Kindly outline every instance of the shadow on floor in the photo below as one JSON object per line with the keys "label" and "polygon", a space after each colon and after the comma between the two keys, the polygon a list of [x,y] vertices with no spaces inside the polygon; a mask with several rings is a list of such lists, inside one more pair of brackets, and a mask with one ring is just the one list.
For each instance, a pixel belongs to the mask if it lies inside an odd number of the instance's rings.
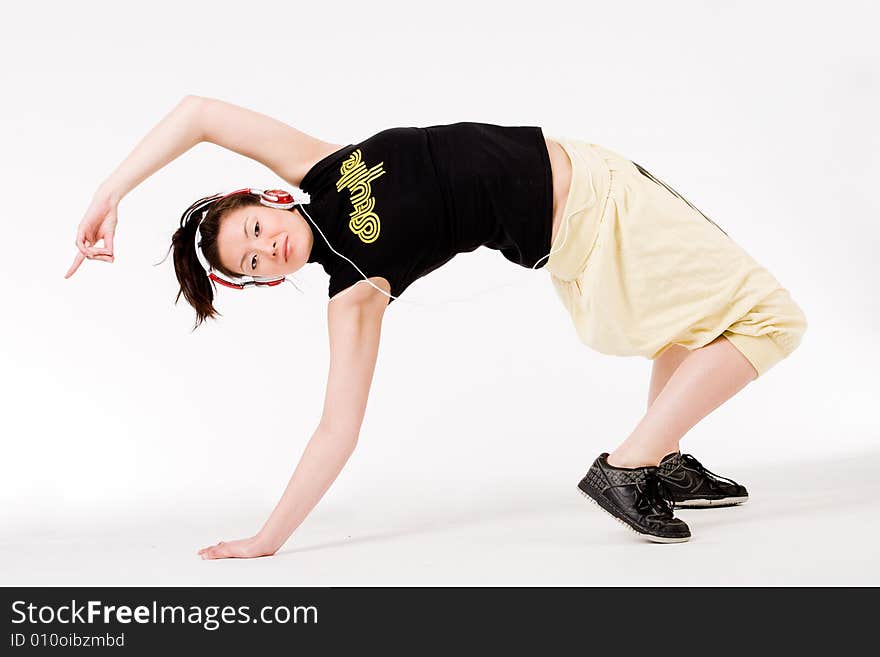
{"label": "shadow on floor", "polygon": [[[816,523],[828,522],[820,516],[842,505],[851,510],[855,506],[873,504],[880,493],[880,450],[819,460],[740,466],[737,472],[729,472],[714,462],[711,469],[731,476],[748,487],[750,494],[750,501],[741,507],[709,509],[682,509],[675,511],[680,518],[698,520],[703,527],[719,524],[764,522],[777,516],[817,514]],[[589,509],[575,489],[576,477],[567,487],[553,481],[537,488],[533,482],[494,482],[479,491],[479,495],[446,497],[447,503],[433,503],[428,507],[418,507],[411,502],[388,516],[389,529],[354,537],[295,547],[280,551],[276,556],[293,555],[316,550],[379,542],[502,521],[509,522],[535,515],[571,514],[572,508],[565,499]],[[629,537],[622,531],[622,540]]]}

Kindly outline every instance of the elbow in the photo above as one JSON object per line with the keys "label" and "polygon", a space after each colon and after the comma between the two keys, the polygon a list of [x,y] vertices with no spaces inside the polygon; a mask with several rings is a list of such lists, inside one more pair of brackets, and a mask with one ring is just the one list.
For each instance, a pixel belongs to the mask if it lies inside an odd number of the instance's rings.
{"label": "elbow", "polygon": [[339,453],[347,460],[355,450],[358,442],[358,434],[345,434],[343,435],[335,435],[332,439]]}
{"label": "elbow", "polygon": [[197,141],[200,142],[207,140],[207,136],[205,133],[204,108],[209,99],[196,95],[185,95],[178,105],[177,111],[183,113],[188,119],[189,123],[196,134]]}
{"label": "elbow", "polygon": [[337,426],[331,426],[323,423],[318,427],[318,432],[326,440],[333,443],[341,450],[353,452],[357,444],[359,435],[359,430]]}
{"label": "elbow", "polygon": [[186,106],[199,104],[204,98],[200,96],[192,94],[186,94],[181,100],[179,104],[182,106]]}
{"label": "elbow", "polygon": [[200,112],[202,108],[210,99],[196,95],[188,94],[182,98],[179,104],[179,107],[195,113]]}

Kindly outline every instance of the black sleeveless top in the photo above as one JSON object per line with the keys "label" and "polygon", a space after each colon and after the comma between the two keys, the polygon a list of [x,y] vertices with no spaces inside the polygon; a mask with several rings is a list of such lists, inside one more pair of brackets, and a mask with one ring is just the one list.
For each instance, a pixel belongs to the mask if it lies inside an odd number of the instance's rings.
{"label": "black sleeveless top", "polygon": [[[357,144],[350,144],[317,162],[302,179],[300,188],[311,196],[305,209],[335,249],[353,261],[368,276],[381,276],[389,280],[391,294],[398,297],[411,283],[452,259],[456,255],[483,246],[500,251],[506,259],[529,269],[550,252],[553,205],[552,170],[541,127],[506,127],[483,123],[463,122],[449,125],[389,128]],[[308,262],[319,262],[330,277],[328,293],[330,298],[363,278],[353,265],[333,252],[310,221],[315,240]]]}

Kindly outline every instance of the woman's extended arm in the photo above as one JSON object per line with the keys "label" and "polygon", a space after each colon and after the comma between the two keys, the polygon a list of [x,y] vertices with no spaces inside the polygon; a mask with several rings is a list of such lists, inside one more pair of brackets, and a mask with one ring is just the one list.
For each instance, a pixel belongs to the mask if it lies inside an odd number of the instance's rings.
{"label": "woman's extended arm", "polygon": [[108,192],[112,199],[117,203],[138,185],[154,173],[202,141],[202,128],[200,119],[201,105],[200,98],[193,96],[187,96],[151,130],[150,130],[100,187]]}
{"label": "woman's extended arm", "polygon": [[[117,207],[122,198],[151,175],[202,141],[213,143],[262,163],[288,182],[298,186],[308,166],[318,156],[337,146],[314,138],[280,121],[254,111],[215,99],[188,95],[143,138],[128,156],[99,187],[78,229],[76,245],[80,253],[65,277],[71,276],[85,257],[112,261]],[[93,246],[102,239],[104,243],[103,249]]]}
{"label": "woman's extended arm", "polygon": [[258,534],[247,539],[221,543],[198,551],[202,558],[209,559],[234,557],[243,558],[272,555],[278,550],[312,510],[339,474],[356,446],[365,410],[379,347],[382,319],[388,298],[364,284],[343,299],[334,299],[328,305],[328,325],[331,354],[326,396],[321,420],[306,448],[278,504]]}
{"label": "woman's extended arm", "polygon": [[[201,102],[197,97],[187,96],[144,137],[129,155],[97,189],[78,227],[75,242],[78,252],[64,278],[71,277],[86,258],[108,262],[114,262],[114,238],[117,221],[118,204],[124,196],[145,179],[202,140],[200,120]],[[94,246],[102,239],[104,243],[103,247]]]}
{"label": "woman's extended arm", "polygon": [[266,115],[216,99],[188,95],[146,135],[102,185],[118,201],[151,175],[202,141],[213,143],[264,164],[282,178],[298,186],[301,180],[302,168],[326,143]]}

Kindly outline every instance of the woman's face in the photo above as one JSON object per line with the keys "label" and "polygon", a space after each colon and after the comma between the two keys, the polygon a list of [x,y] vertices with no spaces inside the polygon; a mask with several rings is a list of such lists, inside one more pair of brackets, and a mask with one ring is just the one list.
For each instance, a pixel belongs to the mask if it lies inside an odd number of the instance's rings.
{"label": "woman's face", "polygon": [[250,276],[268,277],[281,276],[295,272],[307,263],[313,243],[313,234],[311,228],[298,211],[283,210],[260,205],[240,207],[228,213],[221,219],[217,245],[221,263],[231,271]]}

